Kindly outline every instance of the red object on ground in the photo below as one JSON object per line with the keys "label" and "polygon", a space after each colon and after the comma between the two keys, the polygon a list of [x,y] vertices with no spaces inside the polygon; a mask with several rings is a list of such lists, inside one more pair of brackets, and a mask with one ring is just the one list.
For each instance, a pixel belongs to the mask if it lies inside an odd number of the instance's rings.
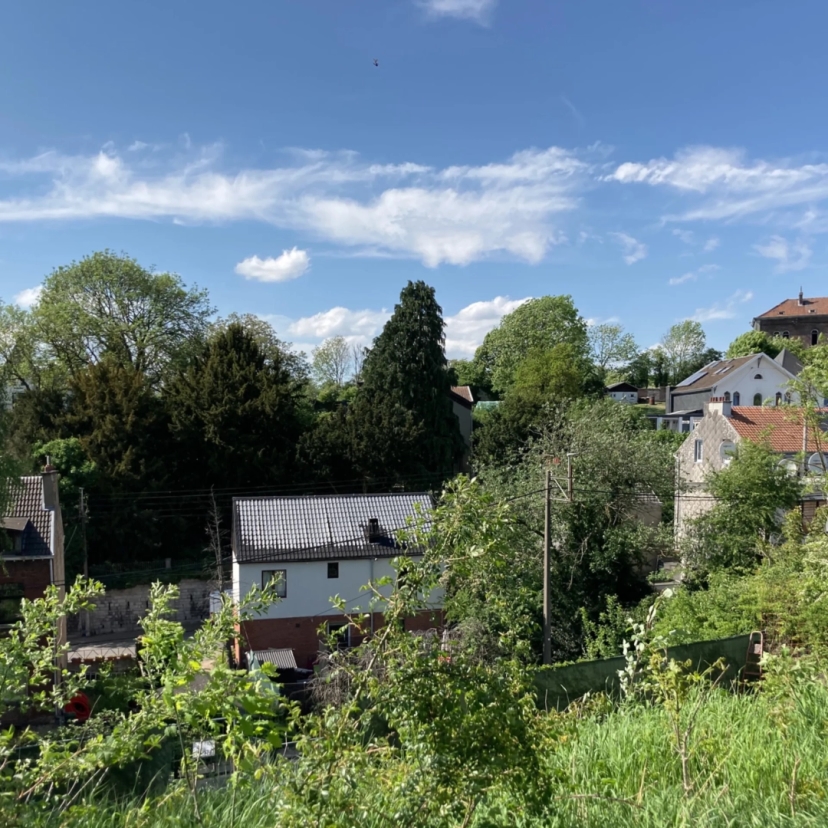
{"label": "red object on ground", "polygon": [[90,717],[91,711],[91,705],[87,696],[83,693],[79,693],[68,702],[64,707],[64,711],[79,721],[86,721]]}

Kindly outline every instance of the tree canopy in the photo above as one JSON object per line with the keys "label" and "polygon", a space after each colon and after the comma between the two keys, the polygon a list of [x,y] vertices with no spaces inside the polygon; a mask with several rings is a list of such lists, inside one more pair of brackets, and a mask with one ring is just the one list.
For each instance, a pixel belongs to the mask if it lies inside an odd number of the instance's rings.
{"label": "tree canopy", "polygon": [[578,355],[587,356],[589,349],[587,325],[574,305],[571,296],[546,296],[527,301],[502,319],[498,327],[489,332],[475,355],[475,362],[481,365],[491,378],[491,386],[498,393],[504,393],[513,382],[518,366],[530,353],[549,351],[557,344],[568,343]]}
{"label": "tree canopy", "polygon": [[660,345],[665,355],[670,372],[672,383],[677,383],[693,372],[693,367],[705,352],[706,338],[703,328],[699,322],[687,319],[672,326],[663,336]]}
{"label": "tree canopy", "polygon": [[134,259],[106,250],[55,270],[46,278],[40,298],[32,312],[35,336],[70,374],[74,375],[107,357],[119,366],[128,367],[145,376],[153,386],[158,382],[164,369],[194,340],[203,334],[212,311],[206,292],[195,288],[186,288],[178,275],[147,270]]}

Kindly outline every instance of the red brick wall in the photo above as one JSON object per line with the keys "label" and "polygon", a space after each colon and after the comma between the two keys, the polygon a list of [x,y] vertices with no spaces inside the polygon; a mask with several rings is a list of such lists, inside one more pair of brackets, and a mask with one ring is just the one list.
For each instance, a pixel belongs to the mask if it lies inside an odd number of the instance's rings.
{"label": "red brick wall", "polygon": [[[261,619],[243,622],[241,626],[242,651],[275,648],[293,649],[298,667],[310,669],[316,661],[320,647],[319,626],[331,623],[342,623],[346,621],[345,616],[318,616],[281,619]],[[442,627],[442,612],[425,611],[405,620],[405,628],[409,631],[422,631]],[[373,619],[375,632],[384,625],[384,614],[375,612]],[[351,633],[351,645],[357,645],[361,640],[353,627]]]}
{"label": "red brick wall", "polygon": [[50,560],[3,560],[3,566],[0,570],[0,584],[24,584],[24,597],[31,600],[43,597],[47,586],[51,583]]}

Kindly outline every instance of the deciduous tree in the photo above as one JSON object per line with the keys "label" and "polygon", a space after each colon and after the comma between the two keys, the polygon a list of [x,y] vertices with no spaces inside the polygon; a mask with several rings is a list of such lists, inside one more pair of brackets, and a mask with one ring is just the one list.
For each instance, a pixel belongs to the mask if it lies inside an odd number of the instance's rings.
{"label": "deciduous tree", "polygon": [[482,366],[491,379],[492,388],[499,393],[504,393],[512,383],[519,364],[532,352],[548,351],[557,344],[566,343],[572,346],[579,355],[587,355],[589,349],[587,327],[574,305],[571,296],[545,296],[527,302],[505,316],[498,327],[489,332],[475,355],[475,362]]}
{"label": "deciduous tree", "polygon": [[158,383],[165,368],[179,356],[191,339],[203,333],[212,310],[205,291],[186,287],[178,275],[147,270],[132,258],[105,250],[53,271],[46,279],[40,299],[32,312],[36,337],[68,372],[74,375],[108,357],[116,365],[129,368],[145,376],[153,387]]}

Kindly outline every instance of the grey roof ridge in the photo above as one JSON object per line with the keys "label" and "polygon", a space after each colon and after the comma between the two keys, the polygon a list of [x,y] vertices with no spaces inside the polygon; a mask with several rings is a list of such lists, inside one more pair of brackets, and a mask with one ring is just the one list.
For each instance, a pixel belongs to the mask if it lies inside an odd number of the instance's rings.
{"label": "grey roof ridge", "polygon": [[354,498],[389,497],[428,497],[434,499],[432,493],[425,491],[412,492],[406,492],[356,493],[345,493],[339,494],[335,493],[296,495],[281,495],[279,494],[233,497],[233,501],[271,500],[275,499],[284,500],[332,499]]}

